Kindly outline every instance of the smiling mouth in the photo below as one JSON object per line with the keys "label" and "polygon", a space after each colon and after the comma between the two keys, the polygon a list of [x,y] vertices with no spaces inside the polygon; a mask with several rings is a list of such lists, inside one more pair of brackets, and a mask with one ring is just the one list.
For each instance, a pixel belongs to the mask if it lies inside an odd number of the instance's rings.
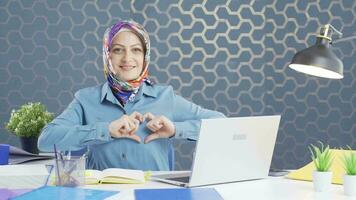
{"label": "smiling mouth", "polygon": [[121,69],[128,71],[135,68],[137,66],[126,65],[120,66]]}

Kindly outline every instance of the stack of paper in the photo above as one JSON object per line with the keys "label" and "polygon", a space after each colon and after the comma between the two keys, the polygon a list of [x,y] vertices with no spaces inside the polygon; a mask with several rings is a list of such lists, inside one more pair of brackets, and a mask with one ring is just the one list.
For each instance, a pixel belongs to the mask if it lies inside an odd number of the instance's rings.
{"label": "stack of paper", "polygon": [[52,155],[39,155],[27,152],[22,149],[12,146],[10,146],[9,157],[9,164],[18,164],[35,160],[53,159],[55,157]]}
{"label": "stack of paper", "polygon": [[1,165],[0,168],[0,188],[7,188],[11,189],[22,188],[36,188],[45,185],[47,179],[49,175],[48,171],[45,165]]}

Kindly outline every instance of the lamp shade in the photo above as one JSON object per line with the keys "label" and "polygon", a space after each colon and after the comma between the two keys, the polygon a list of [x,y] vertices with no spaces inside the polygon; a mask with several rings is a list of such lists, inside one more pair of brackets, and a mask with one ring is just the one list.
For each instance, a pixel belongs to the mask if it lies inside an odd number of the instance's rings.
{"label": "lamp shade", "polygon": [[332,52],[331,47],[328,40],[321,37],[317,37],[316,44],[308,48],[302,50],[296,53],[288,67],[300,72],[320,77],[334,79],[343,79],[343,64],[341,60]]}

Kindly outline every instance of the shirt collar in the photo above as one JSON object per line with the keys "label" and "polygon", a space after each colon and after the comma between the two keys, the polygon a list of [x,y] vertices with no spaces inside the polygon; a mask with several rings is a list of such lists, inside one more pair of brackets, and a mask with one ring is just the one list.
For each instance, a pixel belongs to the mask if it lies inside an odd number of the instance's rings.
{"label": "shirt collar", "polygon": [[[117,104],[119,103],[113,93],[108,84],[108,82],[105,82],[102,87],[101,92],[101,104],[104,100],[104,99]],[[147,96],[154,97],[154,98],[157,97],[157,94],[155,90],[154,91],[154,86],[146,83],[143,83],[138,94],[138,98],[140,98],[142,95],[143,94]]]}
{"label": "shirt collar", "polygon": [[149,83],[144,82],[142,85],[142,93],[147,96],[154,97],[154,98],[157,97],[157,94],[155,90],[153,85],[147,84]]}
{"label": "shirt collar", "polygon": [[105,82],[102,87],[101,92],[101,104],[104,100],[105,99],[113,103],[118,104],[119,104],[118,100],[116,98],[113,94],[108,84],[108,82]]}

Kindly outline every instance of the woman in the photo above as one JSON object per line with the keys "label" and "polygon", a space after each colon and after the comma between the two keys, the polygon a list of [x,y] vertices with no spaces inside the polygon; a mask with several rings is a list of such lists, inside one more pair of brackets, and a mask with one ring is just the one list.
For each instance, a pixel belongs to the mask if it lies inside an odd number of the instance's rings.
{"label": "woman", "polygon": [[169,170],[168,156],[171,145],[171,138],[197,139],[200,126],[200,119],[224,117],[221,113],[202,108],[175,94],[171,86],[162,86],[154,84],[148,77],[148,69],[150,53],[150,43],[148,34],[141,25],[131,21],[120,21],[106,30],[103,41],[103,50],[104,70],[107,82],[98,86],[82,89],[76,92],[74,99],[62,114],[56,118],[44,128],[39,138],[38,146],[41,151],[52,151],[55,143],[58,150],[75,150],[89,146],[88,167],[101,170],[106,168],[115,167],[146,170]]}

